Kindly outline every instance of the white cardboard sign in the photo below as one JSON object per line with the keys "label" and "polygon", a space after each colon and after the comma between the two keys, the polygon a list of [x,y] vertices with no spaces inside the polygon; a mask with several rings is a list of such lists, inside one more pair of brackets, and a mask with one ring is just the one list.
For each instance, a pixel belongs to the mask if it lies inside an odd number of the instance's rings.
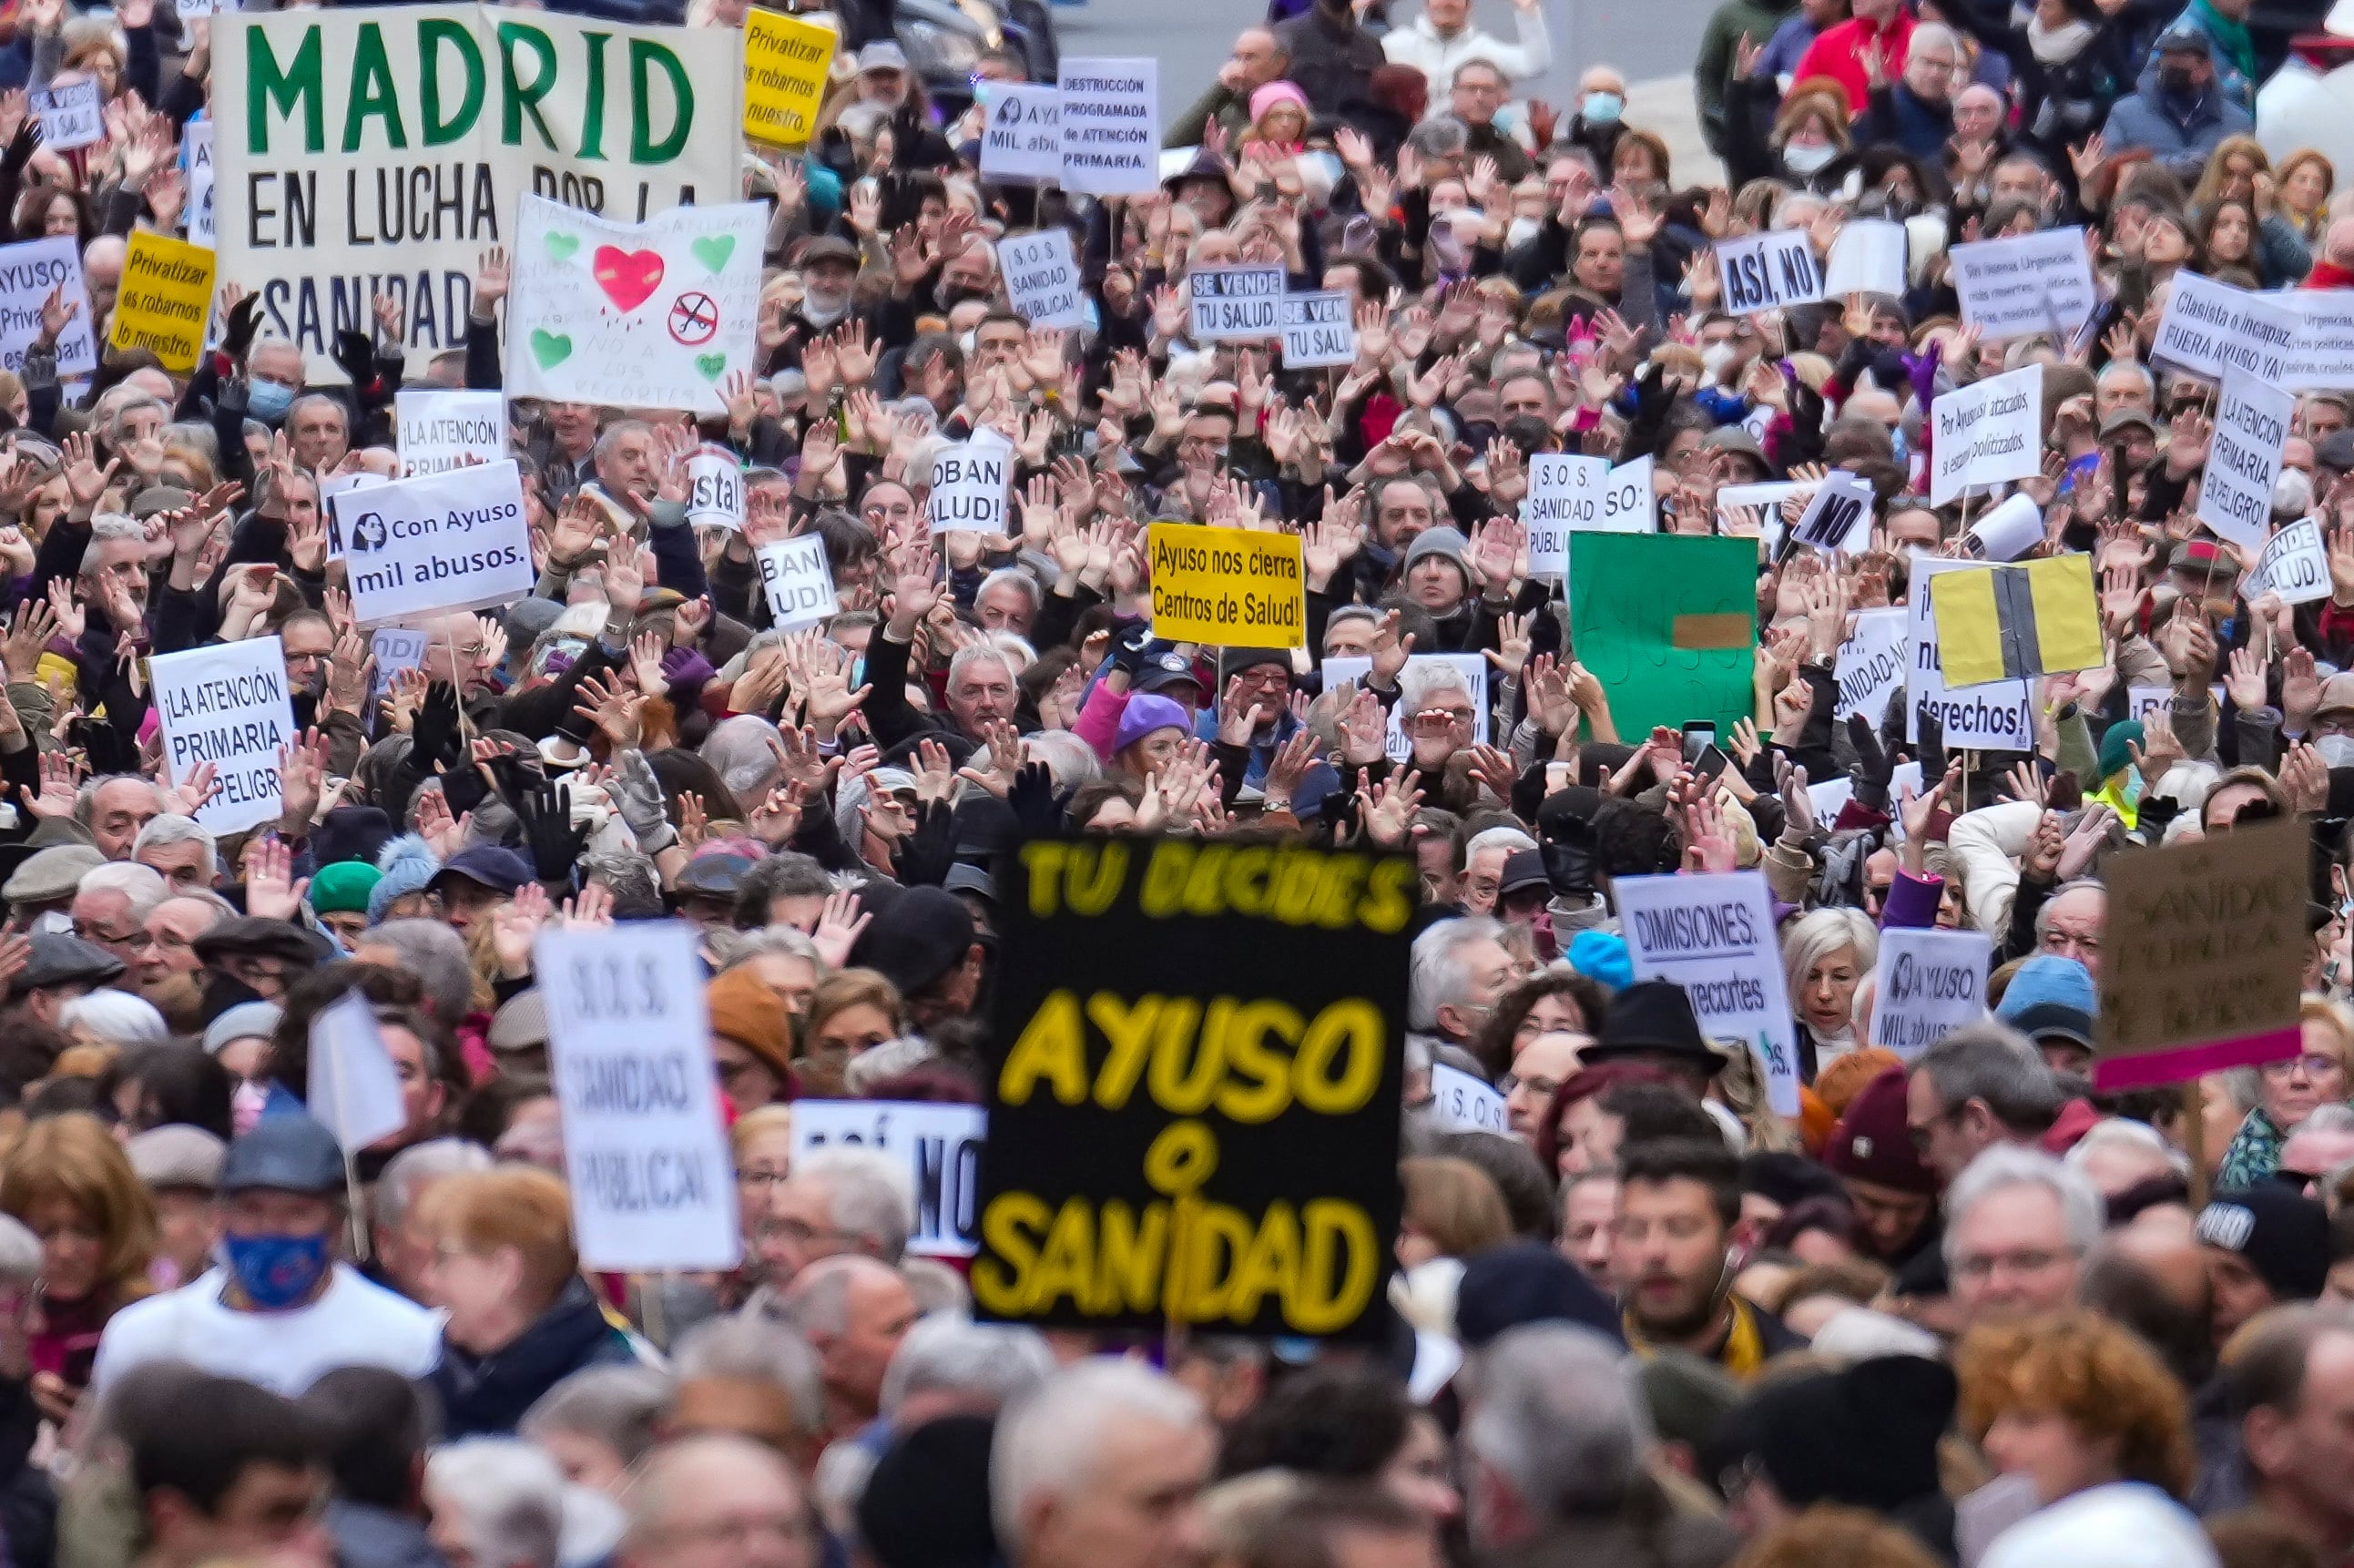
{"label": "white cardboard sign", "polygon": [[789,631],[821,622],[838,612],[839,604],[822,536],[813,533],[761,547],[758,555],[760,574],[774,627]]}
{"label": "white cardboard sign", "polygon": [[2034,748],[2032,698],[2029,681],[2000,681],[1952,692],[1946,686],[1937,660],[1935,628],[1931,605],[1930,579],[1944,571],[1973,568],[1980,563],[1934,556],[1916,551],[1910,559],[1908,612],[1907,738],[1916,744],[1921,740],[1920,717],[1925,709],[1937,717],[1947,751],[1967,748],[2028,751]]}
{"label": "white cardboard sign", "polygon": [[1907,246],[1906,234],[1903,224],[1882,219],[1850,218],[1845,222],[1832,244],[1823,289],[1826,298],[1843,298],[1855,292],[1900,297],[1905,292]]}
{"label": "white cardboard sign", "polygon": [[987,1112],[983,1107],[949,1103],[804,1099],[796,1104],[791,1126],[794,1162],[828,1147],[856,1147],[878,1150],[906,1163],[916,1197],[917,1223],[907,1251],[927,1256],[970,1257],[978,1252],[978,1168],[987,1132]]}
{"label": "white cardboard sign", "polygon": [[2298,605],[2331,597],[2333,587],[2327,549],[2317,522],[2304,517],[2283,527],[2265,546],[2253,580],[2243,587],[2242,596],[2252,602],[2268,591],[2278,594],[2285,604]]}
{"label": "white cardboard sign", "polygon": [[1475,1075],[1442,1063],[1434,1063],[1431,1068],[1432,1101],[1429,1109],[1430,1123],[1440,1129],[1482,1131],[1503,1135],[1510,1134],[1506,1097]]}
{"label": "white cardboard sign", "polygon": [[1606,472],[1598,527],[1602,531],[1644,533],[1657,531],[1654,459],[1649,454],[1611,469]]}
{"label": "white cardboard sign", "polygon": [[397,439],[404,478],[443,473],[462,468],[499,462],[509,455],[506,399],[503,391],[404,387],[396,396]]}
{"label": "white cardboard sign", "polygon": [[278,751],[296,736],[281,640],[274,635],[193,649],[152,659],[149,669],[160,726],[166,779],[175,788],[201,763],[213,764],[220,788],[197,811],[196,820],[218,835],[237,832],[276,819],[281,811]]}
{"label": "white cardboard sign", "polygon": [[981,176],[987,181],[1039,185],[1059,185],[1063,169],[1060,88],[1051,84],[997,82],[986,84],[991,94],[981,152]]}
{"label": "white cardboard sign", "polygon": [[531,593],[535,581],[517,464],[511,459],[446,474],[424,476],[346,491],[329,499],[333,533],[341,538],[355,613],[364,624],[422,617],[436,611],[478,609],[512,602]]}
{"label": "white cardboard sign", "polygon": [[2270,526],[2273,495],[2295,412],[2296,394],[2245,372],[2236,363],[2224,366],[2196,516],[2219,535],[2248,550],[2263,547]]}
{"label": "white cardboard sign", "polygon": [[90,326],[91,313],[76,240],[69,236],[48,238],[0,248],[0,366],[21,375],[27,348],[39,334],[41,307],[52,290],[62,285],[64,301],[80,304],[59,335],[56,347],[58,377],[67,380],[93,374],[98,361]]}
{"label": "white cardboard sign", "polygon": [[747,511],[742,461],[733,450],[705,445],[688,457],[687,474],[689,489],[687,520],[691,525],[708,525],[732,530],[740,529]]}
{"label": "white cardboard sign", "polygon": [[535,969],[546,1001],[550,1064],[560,1110],[575,1235],[584,1266],[600,1271],[732,1268],[739,1258],[741,1226],[731,1151],[720,1119],[701,965],[694,928],[673,920],[611,927],[544,927],[535,941]]}
{"label": "white cardboard sign", "polygon": [[1885,714],[1890,695],[1904,683],[1908,613],[1902,606],[1858,611],[1853,618],[1853,629],[1840,648],[1834,671],[1839,689],[1836,715],[1840,720],[1860,712],[1877,728]]}
{"label": "white cardboard sign", "polygon": [[[1484,655],[1452,653],[1408,654],[1406,667],[1443,662],[1453,666],[1463,677],[1475,710],[1473,744],[1488,744],[1490,739],[1490,705],[1488,684],[1489,670]],[[1336,655],[1324,659],[1320,665],[1322,690],[1331,691],[1343,682],[1352,682],[1362,688],[1370,678],[1371,658],[1360,655]],[[1411,743],[1405,726],[1403,700],[1391,705],[1385,729],[1385,751],[1393,763],[1404,763],[1411,755]]]}
{"label": "white cardboard sign", "polygon": [[1960,244],[1950,249],[1953,281],[1960,300],[1963,323],[1978,327],[1983,340],[1990,343],[2042,333],[2064,340],[2079,330],[2099,303],[2082,228],[2068,228],[2020,237]]}
{"label": "white cardboard sign", "polygon": [[2290,374],[2283,385],[2292,391],[2337,388],[2354,385],[2354,290],[2317,290],[2296,289],[2275,296],[2296,311],[2303,319],[2302,329],[2292,359]]}
{"label": "white cardboard sign", "polygon": [[2023,493],[2012,494],[1971,524],[1969,537],[1976,547],[1978,558],[1994,562],[2009,562],[2018,558],[2044,539],[2046,531],[2043,516],[2031,496]]}
{"label": "white cardboard sign", "polygon": [[1987,1014],[1986,993],[1991,950],[1990,939],[1980,931],[1891,927],[1882,932],[1873,1008],[1869,1026],[1870,1044],[1891,1049],[1910,1059],[1955,1030],[1978,1022]]}
{"label": "white cardboard sign", "polygon": [[1198,267],[1186,275],[1191,310],[1189,335],[1195,343],[1231,341],[1266,341],[1281,336],[1280,302],[1285,291],[1286,273],[1281,266]]}
{"label": "white cardboard sign", "polygon": [[54,89],[33,89],[28,94],[28,109],[39,119],[43,146],[51,152],[66,152],[95,144],[105,137],[101,88],[96,79],[87,79]]}
{"label": "white cardboard sign", "polygon": [[1531,575],[1566,580],[1570,532],[1598,527],[1603,495],[1610,468],[1607,459],[1557,452],[1534,452],[1529,456],[1529,491],[1522,505],[1522,522],[1530,533]]}
{"label": "white cardboard sign", "polygon": [[1797,541],[1825,552],[1861,550],[1869,541],[1875,495],[1871,482],[1842,470],[1832,470],[1815,493],[1797,526]]}
{"label": "white cardboard sign", "polygon": [[315,1014],[310,1028],[306,1110],[332,1132],[345,1155],[355,1155],[406,1128],[408,1116],[398,1069],[384,1041],[371,1002],[355,989]]}
{"label": "white cardboard sign", "polygon": [[[186,208],[187,238],[193,243],[209,248],[216,244],[217,229],[215,212],[215,122],[208,118],[189,121],[183,129],[183,147],[186,178]],[[210,16],[213,0],[199,0],[205,9],[199,14]]]}
{"label": "white cardboard sign", "polygon": [[997,250],[1013,309],[1033,326],[1076,328],[1086,323],[1079,271],[1067,231],[1058,228],[1007,237],[998,242]]}
{"label": "white cardboard sign", "polygon": [[986,535],[1001,535],[1005,531],[1011,453],[1003,445],[977,440],[942,449],[937,457],[927,506],[930,532],[971,531]]}
{"label": "white cardboard sign", "polygon": [[1725,311],[1740,315],[1824,299],[1824,279],[1806,230],[1777,229],[1716,242]]}
{"label": "white cardboard sign", "polygon": [[1770,891],[1761,872],[1618,877],[1613,885],[1636,980],[1666,979],[1685,988],[1705,1035],[1739,1042],[1754,1052],[1768,1083],[1771,1104],[1778,1115],[1796,1115],[1800,1080],[1792,1011],[1787,994]]}
{"label": "white cardboard sign", "polygon": [[1349,366],[1357,358],[1358,345],[1351,311],[1351,296],[1341,290],[1286,293],[1279,302],[1278,320],[1282,336],[1282,363],[1288,369]]}
{"label": "white cardboard sign", "polygon": [[2221,381],[2225,366],[2233,365],[2274,388],[2283,387],[2289,379],[2293,356],[2305,328],[2302,314],[2277,295],[2255,294],[2179,270],[2170,282],[2168,304],[2151,351],[2151,362],[2174,366],[2206,379]]}
{"label": "white cardboard sign", "polygon": [[1059,62],[1061,182],[1066,192],[1101,196],[1146,194],[1158,190],[1161,142],[1156,58],[1107,58],[1063,57]]}
{"label": "white cardboard sign", "polygon": [[2041,455],[2042,367],[2040,364],[1963,387],[1935,399],[1932,405],[1933,441],[1932,504],[1943,506],[1967,489],[2028,477],[2040,473]]}

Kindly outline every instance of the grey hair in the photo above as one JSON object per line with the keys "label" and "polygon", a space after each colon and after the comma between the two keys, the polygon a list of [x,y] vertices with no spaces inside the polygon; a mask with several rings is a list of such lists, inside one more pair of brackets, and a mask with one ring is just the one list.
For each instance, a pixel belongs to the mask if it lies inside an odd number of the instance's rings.
{"label": "grey hair", "polygon": [[1469,136],[1469,126],[1449,115],[1442,114],[1424,121],[1413,128],[1406,139],[1424,158],[1444,158],[1462,155],[1468,147]]}
{"label": "grey hair", "polygon": [[1958,1234],[1968,1210],[1998,1191],[2018,1186],[2041,1186],[2051,1192],[2060,1205],[2071,1248],[2080,1257],[2099,1240],[2105,1220],[2105,1201],[2087,1178],[2053,1157],[2037,1150],[2009,1144],[1995,1144],[1981,1151],[1953,1182],[1943,1202],[1946,1221],[1942,1247],[1950,1270],[1958,1265]]}
{"label": "grey hair", "polygon": [[2157,379],[2147,367],[2136,359],[2112,359],[2100,374],[2097,381],[2105,381],[2114,375],[2123,375],[2135,380],[2141,390],[2154,397],[2158,389]]}
{"label": "grey hair", "polygon": [[1009,682],[1018,682],[1021,672],[1013,655],[1005,649],[989,641],[975,641],[959,649],[950,660],[946,688],[950,694],[962,688],[966,672],[978,662],[987,661],[995,662],[1005,671]]}
{"label": "grey hair", "polygon": [[688,1331],[677,1345],[673,1362],[673,1376],[680,1383],[696,1380],[749,1381],[780,1389],[789,1396],[797,1425],[805,1433],[817,1433],[823,1425],[823,1395],[820,1362],[806,1340],[788,1324],[748,1309],[736,1315],[709,1319]]}
{"label": "grey hair", "polygon": [[610,455],[612,449],[622,436],[642,433],[652,435],[652,426],[642,420],[630,418],[615,419],[600,433],[592,448],[592,461],[599,461]]}
{"label": "grey hair", "polygon": [[134,841],[133,856],[151,847],[165,848],[183,843],[199,843],[205,850],[204,874],[207,881],[218,875],[219,864],[217,836],[194,818],[180,813],[165,812],[152,819],[143,826]]}
{"label": "grey hair", "polygon": [[1537,849],[1539,845],[1533,838],[1519,829],[1507,826],[1499,826],[1487,829],[1476,834],[1466,842],[1464,853],[1467,866],[1472,857],[1490,850],[1500,848],[1510,853]]}
{"label": "grey hair", "polygon": [[548,1389],[527,1409],[518,1425],[519,1435],[535,1442],[550,1432],[574,1433],[591,1437],[611,1450],[626,1465],[633,1464],[657,1443],[659,1420],[672,1393],[669,1376],[651,1367],[633,1365],[592,1365],[567,1376]]}
{"label": "grey hair", "polygon": [[1941,46],[1950,51],[1958,51],[1961,47],[1959,37],[1951,27],[1936,23],[1926,23],[1916,26],[1910,36],[1907,50],[1907,60],[1925,47]]}
{"label": "grey hair", "polygon": [[1468,1452],[1512,1490],[1526,1511],[1541,1520],[1558,1521],[1611,1513],[1622,1507],[1644,1469],[1653,1442],[1647,1408],[1620,1350],[1588,1328],[1547,1321],[1511,1330],[1479,1355],[1475,1367],[1476,1397],[1463,1435]]}
{"label": "grey hair", "polygon": [[1056,787],[1070,790],[1102,778],[1101,761],[1085,740],[1067,730],[1044,730],[1023,736],[1023,748],[1025,760],[1043,761],[1048,766]]}
{"label": "grey hair", "polygon": [[291,427],[300,412],[308,406],[323,406],[332,411],[342,423],[347,438],[350,430],[349,410],[338,399],[326,394],[314,392],[302,394],[290,403],[283,421]]}
{"label": "grey hair", "polygon": [[983,1396],[992,1407],[1002,1409],[1045,1383],[1056,1371],[1057,1363],[1043,1335],[1027,1326],[976,1323],[960,1316],[941,1315],[920,1319],[903,1337],[888,1365],[881,1387],[879,1406],[887,1420],[911,1393],[945,1393]]}
{"label": "grey hair", "polygon": [[129,540],[144,542],[144,525],[123,513],[101,513],[92,519],[91,535],[78,568],[78,575],[86,575],[98,569],[102,562],[106,544]]}
{"label": "grey hair", "polygon": [[2050,1128],[2067,1096],[2031,1039],[2007,1025],[1988,1021],[1956,1029],[1923,1052],[1910,1066],[1913,1073],[1926,1073],[1945,1108],[1952,1112],[1973,1099],[1982,1100],[1998,1121],[2012,1132],[2039,1134]]}
{"label": "grey hair", "polygon": [[128,902],[132,917],[142,924],[169,895],[168,885],[163,875],[153,868],[134,862],[110,862],[85,873],[77,885],[77,893],[113,892],[122,894]]}
{"label": "grey hair", "polygon": [[1794,999],[1801,993],[1807,974],[1813,966],[1840,949],[1852,947],[1856,953],[1859,977],[1876,964],[1878,932],[1870,918],[1858,909],[1844,906],[1819,908],[1798,918],[1784,932],[1783,957],[1788,995]]}
{"label": "grey hair", "polygon": [[470,1437],[434,1451],[427,1460],[426,1483],[429,1490],[455,1504],[461,1529],[479,1563],[497,1568],[556,1568],[563,1525],[564,1478],[553,1458],[535,1446],[514,1437]]}
{"label": "grey hair", "polygon": [[83,826],[89,826],[94,814],[96,795],[107,785],[121,782],[135,782],[148,789],[160,805],[163,793],[154,781],[142,775],[126,772],[95,776],[85,781],[77,791],[74,810],[75,820]]}
{"label": "grey hair", "polygon": [[401,1150],[382,1169],[371,1200],[374,1223],[387,1231],[398,1231],[419,1191],[429,1183],[447,1176],[483,1171],[493,1169],[496,1160],[489,1150],[467,1139],[453,1137],[430,1139]]}
{"label": "grey hair", "polygon": [[[2069,1169],[2082,1172],[2095,1153],[2105,1147],[2154,1157],[2167,1168],[2179,1173],[2187,1171],[2188,1157],[2172,1147],[2158,1131],[2145,1123],[2126,1118],[2111,1116],[2094,1122],[2070,1148],[2062,1160]],[[2344,1114],[2346,1128],[2354,1130],[2354,1108],[2337,1107]]]}
{"label": "grey hair", "polygon": [[771,926],[741,931],[714,928],[705,934],[705,941],[721,961],[721,969],[735,968],[758,957],[779,954],[811,961],[819,979],[825,978],[832,970],[810,937],[792,927]]}
{"label": "grey hair", "polygon": [[870,1243],[875,1257],[895,1266],[904,1254],[917,1215],[912,1180],[904,1163],[877,1150],[850,1147],[824,1149],[796,1161],[790,1180],[797,1184],[807,1181],[825,1188],[830,1222],[835,1228]]}
{"label": "grey hair", "polygon": [[1408,1027],[1426,1033],[1437,1029],[1438,1008],[1458,1001],[1468,991],[1468,973],[1458,956],[1461,949],[1481,939],[1501,941],[1505,928],[1494,918],[1474,916],[1440,922],[1416,938],[1412,948]]}
{"label": "grey hair", "polygon": [[119,990],[101,989],[63,1004],[58,1016],[59,1027],[69,1031],[80,1025],[112,1044],[126,1045],[161,1043],[170,1038],[170,1030],[159,1010],[143,998]]}
{"label": "grey hair", "polygon": [[989,1469],[991,1511],[997,1538],[1008,1561],[1019,1561],[1023,1546],[1023,1513],[1031,1499],[1043,1492],[1060,1499],[1079,1490],[1093,1478],[1108,1427],[1124,1417],[1181,1430],[1206,1431],[1209,1424],[1201,1401],[1190,1389],[1160,1372],[1129,1361],[1095,1359],[1060,1370],[1001,1415],[994,1433]]}
{"label": "grey hair", "polygon": [[1457,666],[1444,659],[1419,662],[1409,662],[1399,674],[1399,705],[1402,712],[1410,714],[1420,708],[1441,691],[1458,690],[1471,695],[1471,683]]}
{"label": "grey hair", "polygon": [[2075,891],[2094,891],[2102,895],[2105,908],[2106,889],[2104,884],[2094,878],[2084,877],[2067,882],[2053,889],[2038,908],[2033,918],[2033,931],[2039,946],[2047,933],[2052,913],[2062,897]]}
{"label": "grey hair", "polygon": [[363,940],[392,948],[401,959],[400,967],[416,975],[433,1016],[447,1026],[453,1026],[472,1010],[474,979],[464,940],[454,928],[435,918],[408,917],[387,920],[368,929]]}
{"label": "grey hair", "polygon": [[1020,591],[1025,599],[1034,616],[1042,606],[1043,594],[1037,580],[1028,571],[1017,567],[1005,567],[991,571],[982,580],[975,595],[975,604],[994,587],[1012,586]]}
{"label": "grey hair", "polygon": [[2319,1106],[2293,1129],[2297,1132],[2314,1131],[2344,1133],[2354,1132],[2354,1107],[2341,1103],[2331,1102]]}
{"label": "grey hair", "polygon": [[714,725],[699,753],[716,770],[726,788],[739,801],[756,801],[765,797],[767,786],[779,768],[777,753],[778,732],[774,725],[757,715],[737,715]]}
{"label": "grey hair", "polygon": [[890,1267],[863,1255],[852,1254],[818,1258],[794,1275],[790,1284],[776,1298],[785,1321],[812,1341],[831,1340],[843,1335],[850,1327],[850,1293],[859,1274]]}

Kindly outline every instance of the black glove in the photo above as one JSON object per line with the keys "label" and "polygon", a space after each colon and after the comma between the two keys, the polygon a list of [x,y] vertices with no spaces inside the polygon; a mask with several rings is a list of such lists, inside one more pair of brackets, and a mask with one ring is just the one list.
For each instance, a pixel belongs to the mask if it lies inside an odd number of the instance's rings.
{"label": "black glove", "polygon": [[1045,762],[1032,762],[1022,765],[1008,790],[1007,801],[1024,837],[1058,832],[1063,823],[1062,801],[1057,798],[1052,769]]}
{"label": "black glove", "polygon": [[1133,680],[1139,672],[1152,638],[1150,623],[1140,617],[1123,617],[1115,620],[1110,630],[1112,647],[1108,659],[1112,669],[1125,672]]}
{"label": "black glove", "polygon": [[1885,816],[1888,812],[1890,790],[1895,758],[1881,743],[1869,720],[1861,713],[1849,715],[1846,729],[1859,758],[1853,798],[1859,805]]}
{"label": "black glove", "polygon": [[377,379],[374,363],[374,345],[366,334],[355,331],[341,331],[334,335],[332,357],[334,363],[345,371],[355,395],[373,386]]}
{"label": "black glove", "polygon": [[1656,455],[1665,442],[1667,418],[1676,401],[1674,393],[1664,387],[1665,366],[1655,362],[1643,371],[1635,387],[1636,408],[1622,441],[1618,461],[1625,462],[1647,454]]}
{"label": "black glove", "polygon": [[1786,467],[1821,461],[1825,447],[1822,423],[1825,408],[1823,397],[1793,373],[1784,373],[1788,393],[1791,428],[1784,433],[1782,455]]}
{"label": "black glove", "polygon": [[1925,709],[1919,716],[1920,755],[1924,791],[1944,778],[1948,765],[1942,737],[1942,722],[1932,713]]}
{"label": "black glove", "polygon": [[38,117],[28,113],[0,159],[0,172],[13,176],[21,173],[42,141],[43,132]]}
{"label": "black glove", "polygon": [[411,733],[414,758],[420,769],[429,773],[453,767],[459,760],[459,705],[455,687],[447,683],[431,682],[412,722]]}
{"label": "black glove", "polygon": [[525,847],[533,862],[535,878],[543,883],[569,885],[573,880],[575,865],[585,849],[590,831],[587,825],[574,826],[569,787],[542,780],[519,791],[514,806],[524,834]]}
{"label": "black glove", "polygon": [[257,334],[260,294],[247,294],[230,312],[224,325],[219,347],[235,361],[242,363]]}

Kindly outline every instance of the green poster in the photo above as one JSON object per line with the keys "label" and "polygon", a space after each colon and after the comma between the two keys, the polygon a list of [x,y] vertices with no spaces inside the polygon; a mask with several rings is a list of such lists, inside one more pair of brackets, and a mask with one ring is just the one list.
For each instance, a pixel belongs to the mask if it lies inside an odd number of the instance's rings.
{"label": "green poster", "polygon": [[1575,658],[1601,681],[1621,740],[1640,745],[1654,726],[1714,721],[1721,742],[1730,736],[1734,721],[1753,712],[1753,673],[1756,644],[1757,545],[1754,539],[1578,531],[1570,535],[1571,637]]}

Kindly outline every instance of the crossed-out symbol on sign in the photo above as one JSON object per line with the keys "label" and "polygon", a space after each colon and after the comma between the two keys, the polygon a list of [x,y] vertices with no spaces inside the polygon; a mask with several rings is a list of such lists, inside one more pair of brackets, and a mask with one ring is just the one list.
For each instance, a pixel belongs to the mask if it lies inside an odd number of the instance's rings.
{"label": "crossed-out symbol on sign", "polygon": [[708,341],[715,335],[718,323],[718,309],[711,297],[699,291],[680,294],[673,302],[668,313],[668,331],[675,341],[684,345],[694,346]]}

